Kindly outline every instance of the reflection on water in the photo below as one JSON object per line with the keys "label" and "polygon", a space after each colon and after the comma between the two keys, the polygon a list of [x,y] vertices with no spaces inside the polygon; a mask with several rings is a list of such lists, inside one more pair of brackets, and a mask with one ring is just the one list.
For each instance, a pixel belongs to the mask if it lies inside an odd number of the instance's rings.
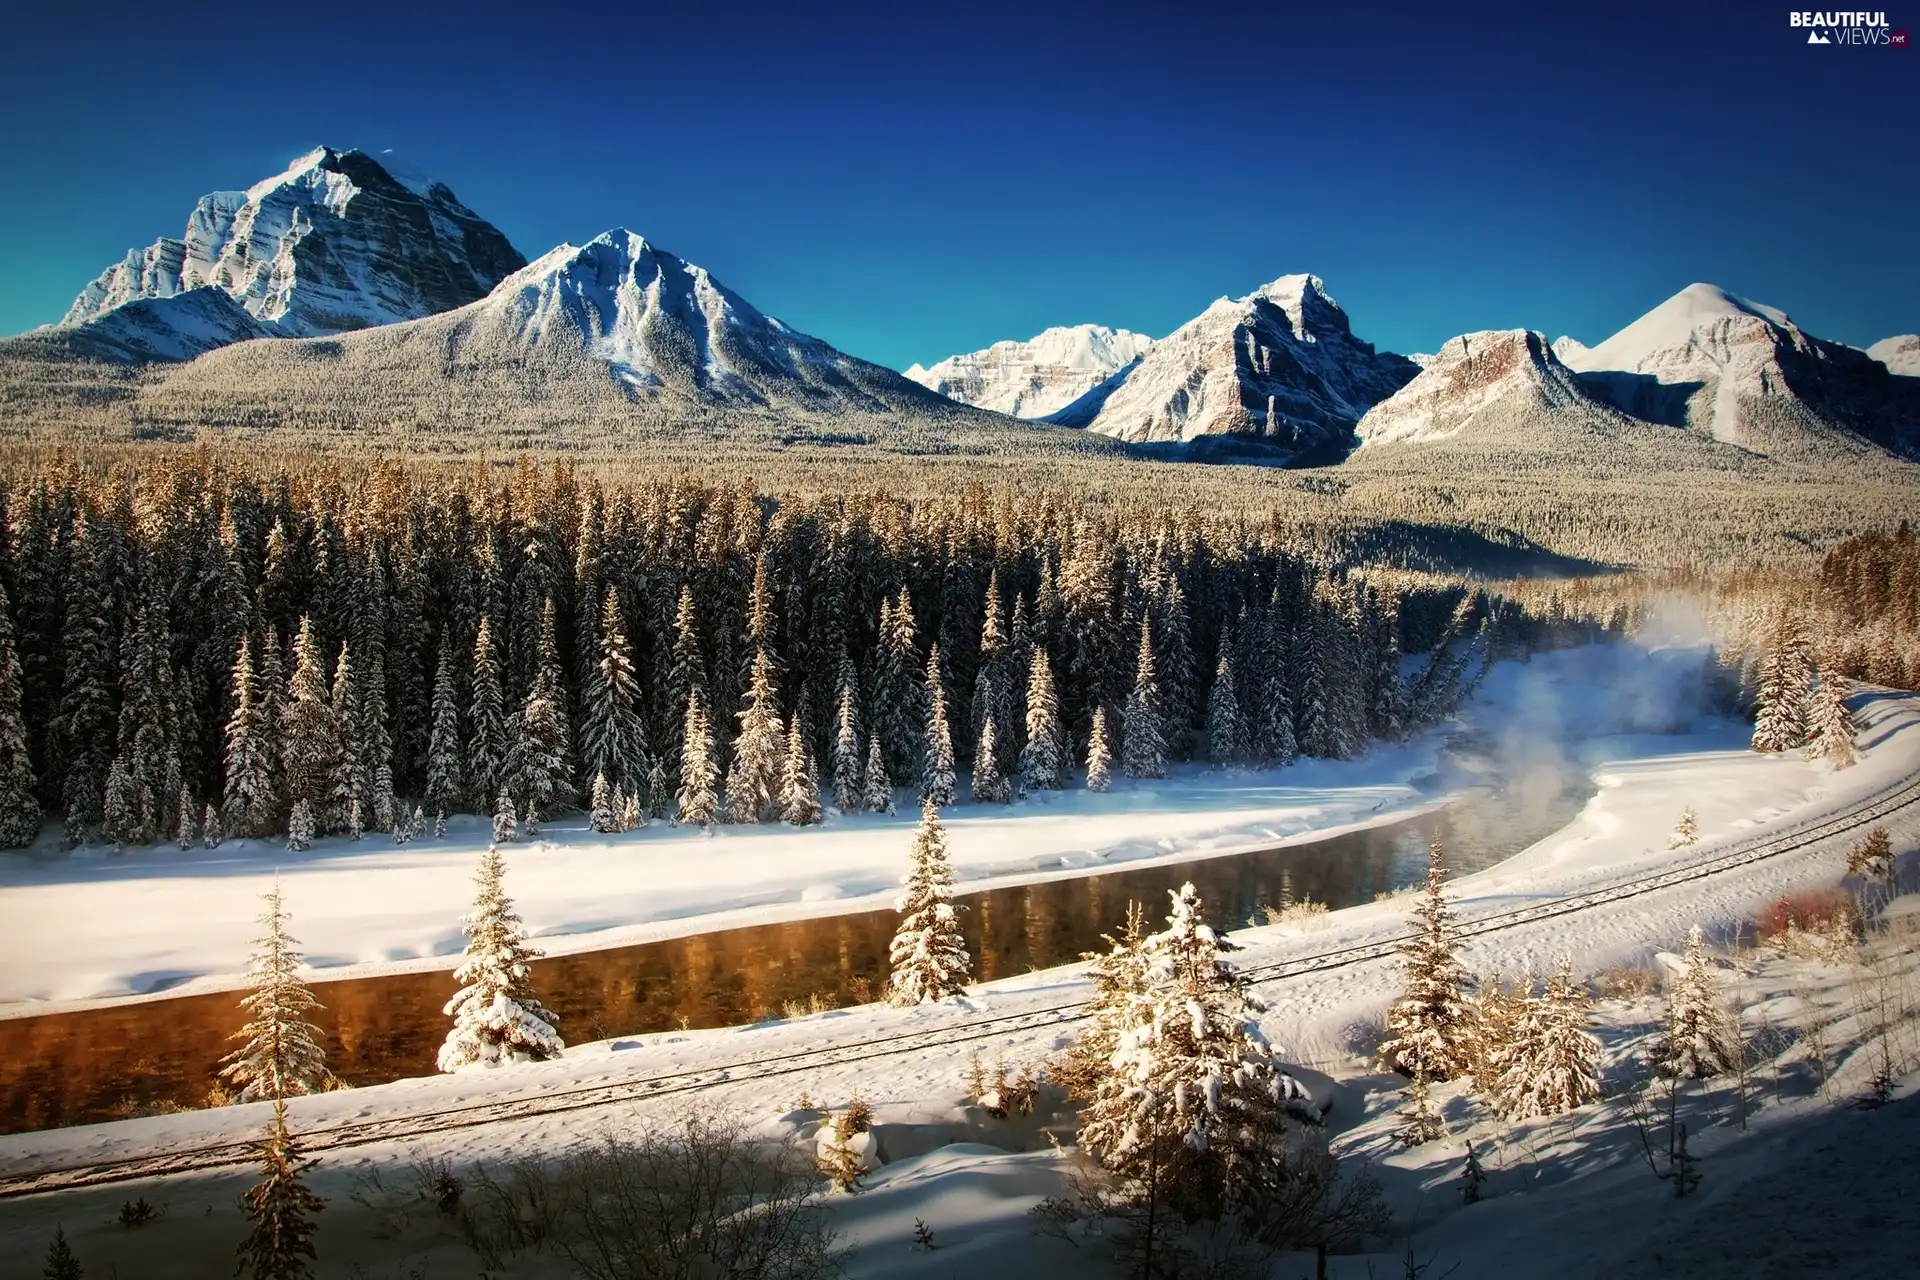
{"label": "reflection on water", "polygon": [[[1093,875],[966,895],[961,918],[981,981],[1074,961],[1116,926],[1130,900],[1140,900],[1156,920],[1170,890],[1192,879],[1218,928],[1239,928],[1266,908],[1309,897],[1339,909],[1419,881],[1429,839],[1441,834],[1455,875],[1489,866],[1570,819],[1585,795],[1568,786],[1544,806],[1537,795],[1509,797],[1488,789],[1444,812],[1289,848]],[[780,1013],[785,1002],[823,994],[837,1004],[870,1001],[882,988],[895,913],[885,910],[781,924],[754,926],[543,960],[533,966],[537,994],[562,1018],[561,1031],[575,1043],[676,1028],[737,1024]],[[0,1021],[0,1130],[9,1132],[110,1119],[166,1108],[203,1106],[230,1035],[241,1023],[235,992]],[[454,989],[450,973],[441,971],[317,983],[328,1062],[348,1084],[368,1084],[429,1073],[449,1022],[440,1011]]]}

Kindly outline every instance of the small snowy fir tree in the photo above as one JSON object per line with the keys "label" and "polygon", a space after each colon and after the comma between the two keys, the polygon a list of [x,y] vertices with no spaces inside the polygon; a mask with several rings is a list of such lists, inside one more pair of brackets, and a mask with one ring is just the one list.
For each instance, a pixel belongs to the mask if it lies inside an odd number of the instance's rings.
{"label": "small snowy fir tree", "polygon": [[357,841],[362,838],[364,831],[361,800],[356,796],[348,799],[346,803],[346,815],[345,830],[349,839]]}
{"label": "small snowy fir tree", "polygon": [[801,725],[799,715],[795,715],[789,725],[781,801],[783,818],[789,824],[799,826],[818,824],[822,817],[818,784],[811,755]]}
{"label": "small snowy fir tree", "polygon": [[1699,834],[1696,814],[1692,807],[1688,806],[1683,811],[1673,830],[1670,842],[1670,849],[1678,849],[1697,845]]}
{"label": "small snowy fir tree", "polygon": [[32,844],[41,830],[41,812],[35,796],[35,778],[29,755],[26,724],[22,707],[22,670],[14,636],[11,606],[4,588],[0,588],[0,847],[23,848]]}
{"label": "small snowy fir tree", "polygon": [[759,823],[778,820],[784,759],[785,735],[778,709],[771,657],[763,645],[756,653],[744,706],[739,714],[740,731],[734,742],[732,766],[726,782],[728,821],[739,823]]}
{"label": "small snowy fir tree", "polygon": [[1481,1193],[1480,1189],[1487,1177],[1472,1146],[1469,1142],[1466,1146],[1466,1158],[1461,1175],[1463,1203],[1470,1205],[1476,1203],[1480,1200]]}
{"label": "small snowy fir tree", "polygon": [[1784,623],[1776,631],[1776,635],[1762,666],[1756,699],[1757,711],[1752,746],[1755,751],[1775,753],[1801,746],[1806,740],[1809,665],[1804,641]]}
{"label": "small snowy fir tree", "polygon": [[952,901],[954,882],[937,807],[930,797],[923,802],[923,817],[917,833],[904,893],[895,906],[901,918],[891,944],[889,998],[896,1006],[935,1002],[963,994],[972,970]]}
{"label": "small snowy fir tree", "polygon": [[518,839],[519,827],[517,811],[510,791],[504,785],[496,795],[492,828],[492,839],[494,843],[512,843]]}
{"label": "small snowy fir tree", "polygon": [[1441,845],[1437,839],[1430,845],[1427,881],[1412,918],[1413,936],[1400,946],[1406,991],[1387,1013],[1387,1039],[1380,1045],[1380,1059],[1388,1068],[1409,1076],[1420,1072],[1431,1080],[1451,1080],[1466,1071],[1474,1060],[1477,1021],[1463,994],[1464,970],[1458,956],[1458,931],[1444,892],[1445,870]]}
{"label": "small snowy fir tree", "polygon": [[558,1019],[533,997],[530,962],[541,954],[526,945],[522,923],[503,887],[504,866],[496,847],[489,847],[478,866],[474,908],[462,926],[468,940],[464,961],[453,977],[462,988],[443,1009],[455,1022],[437,1057],[439,1070],[450,1073],[472,1065],[493,1066],[512,1061],[539,1061],[559,1056],[565,1045],[555,1028]]}
{"label": "small snowy fir tree", "polygon": [[558,658],[553,600],[549,596],[543,608],[535,676],[513,726],[512,742],[504,768],[517,798],[538,814],[549,815],[572,804],[573,795],[566,758],[569,736],[567,701]]}
{"label": "small snowy fir tree", "polygon": [[1035,645],[1028,687],[1026,722],[1027,739],[1020,756],[1020,778],[1022,790],[1057,789],[1063,785],[1066,766],[1066,750],[1051,667],[1045,649]]}
{"label": "small snowy fir tree", "polygon": [[272,832],[274,801],[272,779],[273,753],[273,726],[255,681],[249,642],[243,641],[239,647],[231,682],[233,710],[225,729],[225,786],[226,826],[237,836],[258,836]]}
{"label": "small snowy fir tree", "polygon": [[494,642],[489,618],[481,617],[474,648],[469,720],[472,729],[463,761],[467,786],[472,790],[477,808],[482,811],[511,781],[505,771],[511,735],[502,684],[499,651]]}
{"label": "small snowy fir tree", "polygon": [[[663,750],[654,754],[650,761],[644,802],[639,805],[644,812],[629,826],[636,828],[645,825],[648,818],[670,819],[674,814],[675,791],[665,757],[667,753]],[[640,798],[636,791],[635,798],[638,802]]]}
{"label": "small snowy fir tree", "polygon": [[999,769],[993,716],[982,717],[972,780],[972,798],[977,803],[1005,804],[1011,800],[1011,788]]}
{"label": "small snowy fir tree", "polygon": [[925,685],[928,701],[928,717],[925,730],[922,764],[922,796],[938,809],[953,804],[956,781],[954,755],[948,718],[946,691],[939,643],[931,647],[926,672]]}
{"label": "small snowy fir tree", "polygon": [[1658,1049],[1657,1065],[1663,1073],[1680,1079],[1712,1077],[1733,1068],[1741,1051],[1700,926],[1696,923],[1689,931],[1684,956],[1684,970],[1674,982],[1668,998],[1666,1035]]}
{"label": "small snowy fir tree", "polygon": [[838,702],[834,751],[834,805],[843,813],[857,812],[862,806],[862,763],[855,706],[855,692],[850,669],[843,677]]}
{"label": "small snowy fir tree", "polygon": [[647,808],[643,806],[638,796],[632,793],[627,793],[621,797],[619,820],[619,828],[623,831],[638,830],[648,825],[649,818]]}
{"label": "small snowy fir tree", "polygon": [[288,848],[296,853],[310,849],[315,836],[315,820],[312,807],[307,800],[301,799],[294,804],[289,817],[288,838]]}
{"label": "small snowy fir tree", "polygon": [[1446,1135],[1445,1123],[1431,1105],[1428,1085],[1424,1072],[1416,1071],[1406,1090],[1407,1105],[1398,1113],[1399,1122],[1395,1134],[1404,1146],[1412,1148],[1440,1139]]}
{"label": "small snowy fir tree", "polygon": [[64,1234],[63,1228],[57,1225],[42,1274],[45,1280],[83,1280],[83,1270]]}
{"label": "small snowy fir tree", "polygon": [[1124,773],[1131,779],[1163,778],[1166,753],[1165,730],[1162,717],[1161,696],[1157,678],[1150,623],[1143,618],[1134,686],[1127,702],[1124,715],[1122,752]]}
{"label": "small snowy fir tree", "polygon": [[1857,758],[1854,742],[1855,726],[1845,700],[1851,691],[1848,681],[1839,671],[1836,663],[1830,660],[1819,669],[1817,686],[1811,699],[1809,733],[1814,754],[1829,761],[1837,769],[1852,767]]}
{"label": "small snowy fir tree", "polygon": [[1500,1112],[1510,1120],[1559,1115],[1600,1097],[1601,1044],[1587,1029],[1589,1011],[1587,990],[1573,978],[1570,959],[1563,955],[1543,994],[1527,999],[1512,1031],[1493,1056],[1499,1073],[1495,1094]]}
{"label": "small snowy fir tree", "polygon": [[249,1232],[238,1248],[240,1263],[237,1274],[251,1280],[307,1280],[312,1274],[310,1263],[316,1257],[313,1218],[324,1206],[324,1200],[306,1186],[302,1175],[310,1164],[287,1125],[285,1101],[276,1099],[266,1138],[260,1145],[261,1178],[243,1197],[243,1207],[249,1221]]}
{"label": "small snowy fir tree", "polygon": [[536,801],[529,799],[524,810],[522,825],[522,832],[527,840],[538,840],[540,833],[540,808]]}
{"label": "small snowy fir tree", "polygon": [[1110,791],[1111,781],[1111,739],[1104,706],[1096,704],[1089,733],[1086,764],[1087,784],[1089,790],[1102,793]]}
{"label": "small snowy fir tree", "polygon": [[1107,1075],[1121,1035],[1132,1026],[1150,992],[1149,960],[1144,949],[1146,936],[1144,911],[1138,901],[1130,901],[1120,936],[1105,935],[1108,952],[1084,954],[1094,992],[1087,1004],[1086,1030],[1065,1052],[1058,1064],[1049,1069],[1049,1077],[1066,1089],[1070,1098],[1082,1104],[1091,1103],[1102,1079]]}
{"label": "small snowy fir tree", "polygon": [[208,803],[204,808],[201,825],[202,843],[206,849],[218,849],[224,841],[224,833],[218,812],[212,804]]}
{"label": "small snowy fir tree", "polygon": [[249,1019],[233,1038],[246,1042],[223,1061],[222,1078],[239,1090],[238,1099],[243,1102],[315,1092],[330,1080],[316,1027],[306,1020],[309,1013],[321,1006],[297,973],[302,959],[295,940],[286,931],[287,914],[278,882],[262,897],[266,908],[259,918],[265,932],[256,941],[248,973],[252,991],[240,1002]]}
{"label": "small snowy fir tree", "polygon": [[1209,759],[1218,766],[1227,766],[1243,762],[1247,755],[1245,726],[1236,691],[1230,657],[1223,645],[1207,707],[1207,735]]}
{"label": "small snowy fir tree", "polygon": [[615,794],[607,779],[606,772],[602,769],[596,773],[592,787],[589,826],[592,831],[603,834],[616,833],[622,829]]}
{"label": "small snowy fir tree", "polygon": [[183,785],[179,790],[175,821],[175,842],[182,851],[190,850],[198,843],[199,831],[195,813],[196,807],[187,788]]}
{"label": "small snowy fir tree", "polygon": [[679,824],[710,827],[719,819],[718,774],[709,722],[700,689],[696,686],[689,691],[682,734],[682,761],[680,785],[677,798]]}
{"label": "small snowy fir tree", "polygon": [[438,813],[456,811],[461,807],[466,787],[459,730],[459,709],[455,691],[451,632],[443,635],[438,655],[431,705],[431,720],[426,767],[426,803]]}
{"label": "small snowy fir tree", "polygon": [[890,814],[895,813],[893,789],[882,752],[881,744],[877,735],[869,735],[869,754],[864,783],[864,808],[873,813]]}
{"label": "small snowy fir tree", "polygon": [[1875,827],[1850,851],[1847,867],[1847,874],[1878,882],[1891,890],[1895,881],[1896,865],[1888,832],[1885,827]]}
{"label": "small snowy fir tree", "polygon": [[626,628],[616,591],[607,589],[599,623],[599,658],[582,692],[581,746],[584,768],[606,774],[613,783],[623,787],[637,787],[643,779],[647,742],[639,712],[640,690],[628,649]]}

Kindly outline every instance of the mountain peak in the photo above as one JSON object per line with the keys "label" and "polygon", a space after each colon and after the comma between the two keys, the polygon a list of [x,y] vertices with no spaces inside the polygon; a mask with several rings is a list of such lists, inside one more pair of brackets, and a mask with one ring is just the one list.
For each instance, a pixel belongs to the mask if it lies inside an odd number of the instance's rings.
{"label": "mountain peak", "polygon": [[1131,331],[1094,324],[1050,327],[1028,341],[1000,341],[981,351],[947,357],[928,368],[916,363],[905,372],[906,378],[959,402],[1023,418],[1043,418],[1069,406],[1145,354],[1154,340]]}

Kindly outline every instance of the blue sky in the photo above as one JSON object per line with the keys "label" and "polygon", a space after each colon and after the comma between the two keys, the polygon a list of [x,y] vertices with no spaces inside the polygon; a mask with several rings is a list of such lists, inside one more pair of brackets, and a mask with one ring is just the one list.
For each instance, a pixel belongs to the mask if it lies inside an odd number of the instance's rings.
{"label": "blue sky", "polygon": [[[1813,333],[1857,344],[1920,328],[1920,268],[1912,238],[1920,181],[1911,141],[1920,112],[1920,51],[1807,46],[1782,5],[1273,3],[872,5],[652,4],[335,4],[231,10],[71,1],[10,10],[0,68],[1,333],[57,319],[78,289],[131,246],[178,233],[203,191],[248,185],[315,144],[396,150],[443,179],[529,256],[621,224],[702,265],[764,309],[853,353],[898,367],[1084,320],[1164,334],[1212,301],[1292,271],[1319,273],[1365,337],[1397,351],[1428,350],[1463,330],[1525,326],[1595,341],[1697,278],[1784,308]],[[1895,0],[1890,23],[1920,28],[1920,0]]]}

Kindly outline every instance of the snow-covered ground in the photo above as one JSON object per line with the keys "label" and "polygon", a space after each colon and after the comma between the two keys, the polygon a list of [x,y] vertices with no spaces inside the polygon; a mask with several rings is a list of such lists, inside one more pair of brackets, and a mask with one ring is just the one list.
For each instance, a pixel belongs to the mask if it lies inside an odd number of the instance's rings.
{"label": "snow-covered ground", "polygon": [[[998,1128],[965,1107],[962,1082],[970,1056],[1028,1065],[1067,1043],[1073,1028],[1050,1025],[986,1040],[942,1042],[943,1027],[1070,1001],[1086,989],[1073,967],[990,984],[956,1005],[906,1010],[870,1007],[715,1031],[649,1035],[574,1047],[557,1062],[414,1080],[295,1100],[293,1124],[307,1130],[476,1102],[538,1097],[574,1085],[637,1079],[828,1044],[861,1045],[908,1030],[929,1033],[913,1054],[855,1060],[787,1077],[716,1080],[696,1098],[737,1112],[769,1133],[805,1129],[799,1099],[839,1106],[858,1091],[878,1108],[886,1165],[863,1192],[832,1207],[856,1253],[852,1275],[1108,1275],[1094,1259],[1033,1235],[1025,1210],[1063,1187],[1064,1161],[1032,1127]],[[1332,1120],[1343,1152],[1378,1157],[1384,1183],[1421,1256],[1466,1263],[1458,1274],[1585,1274],[1616,1264],[1651,1271],[1653,1255],[1738,1199],[1741,1184],[1780,1189],[1811,1144],[1795,1126],[1814,1126],[1825,1144],[1839,1096],[1787,1088],[1746,1134],[1717,1127],[1700,1141],[1708,1190],[1681,1203],[1640,1164],[1638,1142],[1604,1106],[1509,1134],[1449,1094],[1449,1122],[1491,1144],[1489,1201],[1461,1210],[1452,1177],[1460,1152],[1443,1146],[1395,1156],[1385,1142],[1399,1097],[1356,1056],[1398,981],[1390,962],[1370,962],[1268,985],[1267,1031],[1295,1060],[1334,1077]],[[1616,732],[1671,716],[1678,663],[1625,652],[1551,654],[1498,670],[1477,701],[1477,721],[1523,763],[1551,764],[1552,744],[1591,767],[1599,788],[1576,822],[1506,863],[1456,883],[1460,913],[1469,917],[1530,901],[1567,898],[1612,880],[1689,860],[1766,829],[1842,810],[1920,770],[1920,696],[1867,693],[1856,698],[1863,762],[1838,774],[1793,755],[1767,758],[1740,749],[1736,727],[1708,722],[1680,735]],[[1838,879],[1850,838],[1662,891],[1478,938],[1468,945],[1471,969],[1536,970],[1564,950],[1583,973],[1675,948],[1695,920],[1722,938],[1773,896]],[[375,1239],[375,1214],[352,1199],[356,1169],[439,1153],[463,1165],[567,1148],[604,1131],[663,1121],[687,1109],[688,1094],[478,1126],[328,1154],[314,1176],[331,1203],[321,1222],[322,1275],[402,1275],[398,1260],[411,1252],[428,1275],[471,1275],[474,1264],[445,1230],[405,1241]],[[38,1259],[55,1222],[63,1222],[90,1268],[138,1256],[156,1277],[201,1275],[243,1232],[232,1198],[249,1177],[241,1170],[0,1202],[0,1259]],[[264,1119],[253,1105],[0,1138],[0,1174],[250,1136]],[[1400,931],[1408,903],[1390,900],[1333,914],[1322,925],[1241,930],[1242,963],[1258,966]],[[1848,981],[1790,968],[1753,978],[1750,1004],[1825,985],[1830,1003],[1845,1003]],[[1603,1007],[1603,1033],[1618,1064],[1651,1014],[1646,1003]],[[134,1234],[104,1223],[133,1194],[165,1207],[163,1220]],[[1669,852],[1668,833],[1685,805],[1699,813],[1701,846]],[[1906,809],[1887,822],[1898,851],[1920,848],[1920,815]],[[1864,1140],[1887,1146],[1915,1108],[1900,1102]],[[907,1248],[915,1216],[928,1221],[942,1247],[925,1254]],[[1334,1259],[1334,1275],[1366,1275],[1363,1259]],[[540,892],[523,870],[511,884],[524,900]],[[359,893],[383,908],[397,896],[378,886]],[[733,834],[687,848],[732,852]],[[1373,1258],[1375,1274],[1398,1273],[1397,1260]],[[1297,1258],[1272,1274],[1291,1277],[1304,1269]],[[1114,814],[1116,831],[1142,820]]]}

